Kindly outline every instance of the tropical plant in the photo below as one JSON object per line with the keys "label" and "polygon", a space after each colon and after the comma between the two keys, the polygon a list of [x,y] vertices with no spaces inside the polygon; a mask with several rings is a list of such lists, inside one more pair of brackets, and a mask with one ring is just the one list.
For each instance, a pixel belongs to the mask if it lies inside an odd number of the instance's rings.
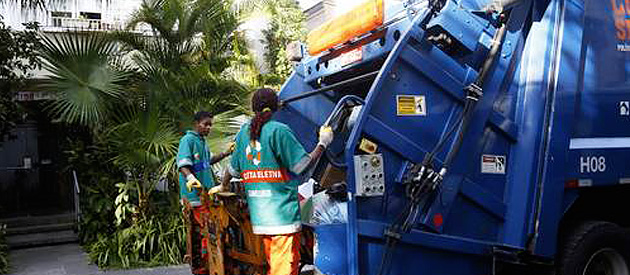
{"label": "tropical plant", "polygon": [[[116,154],[112,160],[114,165],[122,168],[127,174],[127,184],[132,183],[137,195],[136,207],[129,207],[128,210],[136,210],[142,218],[146,217],[149,211],[149,199],[158,181],[167,176],[168,170],[163,167],[171,167],[171,159],[176,153],[179,136],[169,119],[160,115],[160,111],[155,109],[144,111],[133,109],[121,112],[121,121],[116,125],[108,129],[105,133],[110,149]],[[130,204],[128,193],[130,189],[124,184],[119,186],[119,194],[116,205],[120,206],[122,201],[121,193],[127,193],[125,201]],[[116,213],[128,208],[117,207]]]}
{"label": "tropical plant", "polygon": [[49,1],[45,0],[0,0],[0,4],[14,3],[18,3],[24,9],[45,9]]}
{"label": "tropical plant", "polygon": [[185,253],[186,232],[184,223],[181,214],[172,210],[178,208],[170,205],[148,219],[141,219],[129,226],[118,230],[110,235],[100,234],[96,241],[87,246],[88,254],[92,262],[103,268],[121,268],[144,267],[168,264],[181,264]]}
{"label": "tropical plant", "polygon": [[5,242],[4,236],[5,234],[6,225],[2,224],[0,224],[0,274],[7,274],[9,270],[8,253],[8,248]]}
{"label": "tropical plant", "polygon": [[124,100],[125,96],[132,84],[132,71],[128,68],[123,66],[119,58],[117,45],[102,34],[83,34],[76,31],[59,35],[42,36],[43,45],[41,52],[44,68],[51,74],[43,86],[49,90],[56,93],[56,97],[50,104],[49,111],[53,117],[63,123],[81,125],[95,130],[102,126],[117,103]]}
{"label": "tropical plant", "polygon": [[303,41],[306,37],[306,30],[304,26],[305,18],[298,4],[295,0],[269,0],[266,5],[269,16],[269,25],[267,29],[263,31],[264,37],[264,41],[266,44],[266,51],[264,55],[269,72],[265,78],[265,83],[277,87],[283,83],[293,70],[293,67],[286,54],[286,47],[290,42],[297,41]]}
{"label": "tropical plant", "polygon": [[1,15],[0,18],[0,52],[0,144],[5,135],[12,129],[20,117],[19,106],[15,100],[15,91],[19,88],[25,85],[25,80],[31,70],[39,68],[39,62],[36,51],[40,44],[37,34],[38,27],[38,23],[31,23],[25,24],[26,28],[22,31],[16,31],[5,25]]}
{"label": "tropical plant", "polygon": [[230,1],[214,0],[145,0],[138,11],[134,14],[128,27],[133,28],[140,24],[147,24],[153,31],[153,35],[148,37],[135,35],[128,32],[118,33],[114,35],[127,49],[146,80],[144,89],[147,93],[147,102],[163,110],[168,109],[168,113],[178,114],[177,121],[187,121],[194,112],[202,109],[216,113],[230,110],[245,99],[248,91],[247,87],[231,78],[225,73],[231,66],[248,62],[241,52],[245,51],[237,29],[239,25],[238,14],[230,9]]}
{"label": "tropical plant", "polygon": [[[176,192],[164,193],[153,192],[158,181],[176,181],[175,157],[179,139],[183,130],[190,127],[194,111],[205,110],[215,114],[215,129],[211,143],[217,146],[236,132],[248,105],[248,86],[234,77],[233,65],[246,66],[248,61],[238,31],[238,14],[230,9],[229,2],[217,0],[147,0],[133,17],[130,27],[146,23],[153,31],[152,35],[144,36],[125,31],[91,37],[78,33],[71,33],[45,38],[42,54],[46,67],[51,73],[45,87],[58,93],[48,110],[59,122],[82,126],[90,134],[84,150],[69,150],[73,155],[95,154],[103,164],[92,170],[86,166],[78,173],[93,174],[96,180],[85,179],[89,187],[83,187],[82,200],[88,209],[83,210],[84,221],[102,219],[92,224],[82,223],[82,239],[91,259],[101,267],[127,267],[182,263],[185,237]],[[100,174],[99,168],[112,174],[108,177]]]}
{"label": "tropical plant", "polygon": [[[253,59],[247,53],[246,44],[238,28],[241,21],[241,15],[239,11],[234,10],[231,1],[213,0],[145,0],[138,11],[134,14],[128,27],[132,29],[139,24],[147,24],[153,31],[153,36],[140,36],[127,32],[114,33],[113,37],[123,44],[144,80],[140,89],[145,100],[147,109],[158,109],[165,113],[179,132],[191,126],[191,117],[196,111],[203,110],[216,114],[215,125],[222,119],[226,120],[246,114],[250,89],[247,84],[255,83],[257,74],[254,69]],[[213,144],[226,144],[225,140],[235,133],[226,132],[213,136]],[[225,148],[212,147],[220,150]]]}
{"label": "tropical plant", "polygon": [[69,139],[64,142],[64,153],[66,161],[63,172],[68,175],[76,174],[80,189],[81,220],[79,226],[79,236],[82,244],[87,244],[91,243],[97,239],[98,234],[109,234],[115,231],[115,227],[113,222],[114,212],[114,199],[117,193],[115,183],[125,179],[124,172],[117,167],[111,164],[110,159],[113,158],[113,153],[105,150],[106,147],[102,141],[97,138],[90,140],[90,136],[76,131],[73,139]]}

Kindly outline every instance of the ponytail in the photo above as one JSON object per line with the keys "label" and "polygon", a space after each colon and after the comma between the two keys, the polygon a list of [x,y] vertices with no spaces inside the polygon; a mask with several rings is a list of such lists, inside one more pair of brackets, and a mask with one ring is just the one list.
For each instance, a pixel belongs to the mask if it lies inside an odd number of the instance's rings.
{"label": "ponytail", "polygon": [[252,98],[252,109],[255,113],[255,115],[251,122],[250,129],[250,141],[259,140],[263,125],[270,120],[273,114],[278,108],[278,98],[275,91],[267,88],[262,89],[258,89],[254,94]]}

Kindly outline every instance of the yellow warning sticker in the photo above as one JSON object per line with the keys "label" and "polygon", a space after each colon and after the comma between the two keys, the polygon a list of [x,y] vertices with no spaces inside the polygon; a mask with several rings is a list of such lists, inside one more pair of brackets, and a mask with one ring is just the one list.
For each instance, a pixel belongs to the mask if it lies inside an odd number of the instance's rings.
{"label": "yellow warning sticker", "polygon": [[426,107],[425,96],[411,95],[397,95],[397,116],[426,116]]}

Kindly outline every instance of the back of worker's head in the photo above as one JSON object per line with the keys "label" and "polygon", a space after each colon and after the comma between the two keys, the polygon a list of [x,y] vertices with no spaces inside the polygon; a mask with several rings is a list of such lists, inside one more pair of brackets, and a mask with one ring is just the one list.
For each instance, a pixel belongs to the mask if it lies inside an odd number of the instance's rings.
{"label": "back of worker's head", "polygon": [[256,113],[251,123],[250,130],[250,140],[258,140],[260,136],[261,130],[264,124],[271,119],[271,117],[278,108],[278,97],[275,91],[271,89],[267,88],[263,88],[255,91],[252,98],[252,110]]}

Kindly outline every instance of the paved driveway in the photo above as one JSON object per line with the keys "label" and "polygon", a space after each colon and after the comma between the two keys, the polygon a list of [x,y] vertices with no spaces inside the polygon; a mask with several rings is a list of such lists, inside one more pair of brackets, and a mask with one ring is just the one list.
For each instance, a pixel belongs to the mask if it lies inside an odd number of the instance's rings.
{"label": "paved driveway", "polygon": [[87,255],[78,244],[65,244],[61,245],[42,247],[13,250],[10,254],[10,258],[12,269],[10,275],[133,275],[187,275],[191,274],[188,265],[151,268],[128,270],[117,270],[101,271],[94,265],[89,265]]}

